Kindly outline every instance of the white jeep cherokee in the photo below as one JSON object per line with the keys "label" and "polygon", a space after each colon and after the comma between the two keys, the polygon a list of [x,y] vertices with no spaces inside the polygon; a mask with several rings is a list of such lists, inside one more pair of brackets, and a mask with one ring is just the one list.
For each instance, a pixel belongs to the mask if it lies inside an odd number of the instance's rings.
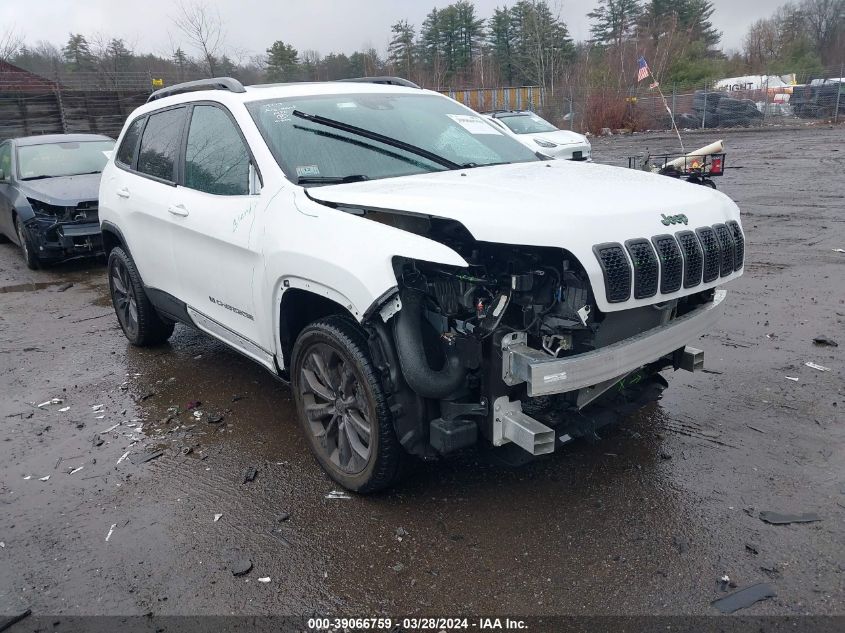
{"label": "white jeep cherokee", "polygon": [[409,454],[428,460],[483,440],[512,457],[546,454],[575,437],[589,436],[621,410],[654,398],[665,386],[659,370],[701,367],[702,352],[684,346],[718,320],[726,293],[716,288],[742,274],[745,245],[737,206],[722,193],[666,177],[604,165],[545,160],[456,101],[390,77],[341,82],[246,87],[226,78],[178,85],[158,91],[130,116],[101,180],[100,213],[112,300],[123,331],[135,346],[165,342],[178,320],[212,335],[291,383],[302,427],[319,462],[336,481],[353,491],[373,491],[393,483]]}

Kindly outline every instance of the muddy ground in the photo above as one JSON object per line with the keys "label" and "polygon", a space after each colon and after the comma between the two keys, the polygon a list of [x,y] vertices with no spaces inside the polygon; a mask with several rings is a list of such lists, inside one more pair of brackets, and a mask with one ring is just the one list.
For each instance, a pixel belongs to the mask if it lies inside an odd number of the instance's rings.
{"label": "muddy ground", "polygon": [[[667,374],[670,386],[661,401],[620,422],[595,444],[578,442],[527,468],[511,469],[474,454],[423,467],[397,490],[375,497],[326,498],[337,487],[319,470],[299,432],[290,391],[259,367],[203,335],[179,325],[169,346],[143,350],[129,347],[112,315],[102,262],[78,262],[35,273],[26,269],[12,244],[0,248],[0,616],[31,608],[36,615],[145,614],[361,614],[716,614],[709,602],[723,595],[718,580],[725,575],[740,587],[766,580],[778,597],[755,604],[742,614],[844,614],[845,602],[845,254],[833,250],[845,247],[845,127],[762,133],[727,132],[729,164],[742,167],[722,177],[718,187],[740,203],[748,240],[746,275],[730,285],[726,318],[700,341],[709,373]],[[595,140],[596,160],[619,163],[631,152],[673,147],[667,134]],[[774,526],[757,518],[761,510],[819,513],[819,522]],[[248,575],[234,577],[231,563],[245,557],[254,564]],[[818,347],[811,340],[821,333],[839,341],[839,347]],[[711,142],[711,135],[689,137],[690,147]],[[255,481],[244,483],[244,470],[257,468]],[[831,368],[825,372],[805,366],[807,360]],[[199,419],[186,407],[199,400]],[[55,397],[63,402],[36,407]]]}

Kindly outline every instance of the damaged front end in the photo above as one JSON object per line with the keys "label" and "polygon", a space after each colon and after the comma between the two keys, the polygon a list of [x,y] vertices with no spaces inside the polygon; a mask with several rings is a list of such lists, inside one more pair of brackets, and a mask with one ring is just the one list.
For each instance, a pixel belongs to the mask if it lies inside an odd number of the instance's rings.
{"label": "damaged front end", "polygon": [[578,260],[564,249],[476,242],[458,223],[404,216],[395,221],[405,224],[425,223],[427,235],[455,249],[470,265],[463,268],[404,258],[394,259],[398,291],[384,306],[373,325],[377,363],[390,383],[397,434],[405,449],[422,456],[445,454],[476,443],[481,436],[494,446],[514,445],[524,449],[522,456],[546,454],[575,437],[594,437],[596,429],[658,396],[666,384],[658,372],[669,367],[693,370],[701,366],[701,352],[684,346],[719,317],[724,292],[711,289],[661,303],[604,313],[597,306],[588,275]]}
{"label": "damaged front end", "polygon": [[29,197],[27,201],[33,213],[31,218],[24,221],[32,248],[41,261],[57,261],[75,257],[96,255],[104,252],[98,214],[98,200],[82,201],[74,205],[62,206],[51,204]]}

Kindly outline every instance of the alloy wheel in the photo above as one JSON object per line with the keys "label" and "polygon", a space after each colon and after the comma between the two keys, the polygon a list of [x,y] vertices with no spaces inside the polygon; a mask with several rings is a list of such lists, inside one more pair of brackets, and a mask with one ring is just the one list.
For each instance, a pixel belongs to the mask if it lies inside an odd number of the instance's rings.
{"label": "alloy wheel", "polygon": [[113,263],[110,275],[110,282],[113,301],[118,318],[123,328],[130,337],[138,333],[138,310],[134,287],[131,283],[128,271],[123,263],[118,260]]}
{"label": "alloy wheel", "polygon": [[309,428],[318,440],[318,445],[333,464],[345,473],[356,474],[364,470],[370,458],[372,447],[372,418],[371,407],[352,363],[343,358],[339,352],[332,347],[323,343],[316,343],[307,350],[301,366],[298,386]]}

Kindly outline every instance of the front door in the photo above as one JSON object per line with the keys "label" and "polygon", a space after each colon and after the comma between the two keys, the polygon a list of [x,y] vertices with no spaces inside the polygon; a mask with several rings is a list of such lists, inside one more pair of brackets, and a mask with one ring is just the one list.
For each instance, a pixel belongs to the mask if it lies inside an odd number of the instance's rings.
{"label": "front door", "polygon": [[201,104],[192,106],[184,156],[183,186],[178,186],[171,220],[173,257],[180,284],[179,297],[188,304],[189,313],[198,326],[239,349],[272,369],[273,356],[269,345],[261,340],[260,324],[265,321],[255,302],[254,281],[261,272],[261,258],[253,228],[262,198],[253,175],[251,158],[236,123],[222,105]]}

